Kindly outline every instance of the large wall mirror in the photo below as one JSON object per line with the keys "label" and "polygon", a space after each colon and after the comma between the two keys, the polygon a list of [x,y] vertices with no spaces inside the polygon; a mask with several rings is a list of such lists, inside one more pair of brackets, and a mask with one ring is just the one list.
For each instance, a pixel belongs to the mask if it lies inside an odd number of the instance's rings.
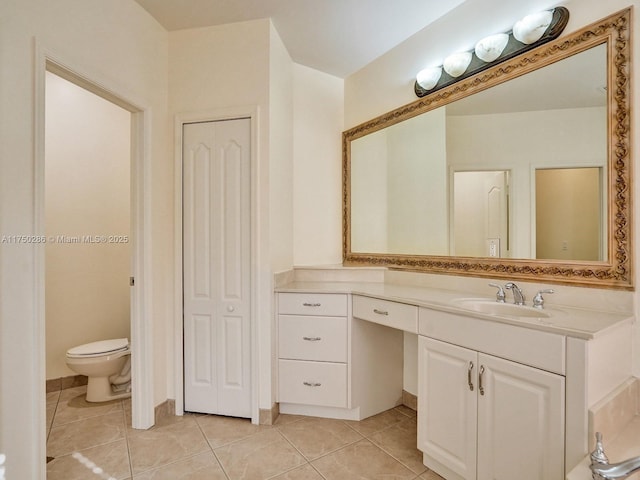
{"label": "large wall mirror", "polygon": [[526,279],[549,282],[632,289],[630,141],[630,10],[625,10],[492,68],[344,132],[343,137],[343,253],[345,265],[378,265],[429,272]]}

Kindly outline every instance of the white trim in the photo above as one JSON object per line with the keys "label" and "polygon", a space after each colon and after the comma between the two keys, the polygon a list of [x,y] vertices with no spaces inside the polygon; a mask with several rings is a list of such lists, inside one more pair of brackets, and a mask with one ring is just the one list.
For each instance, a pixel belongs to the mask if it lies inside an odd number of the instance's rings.
{"label": "white trim", "polygon": [[250,202],[251,216],[251,313],[250,317],[251,353],[251,399],[252,423],[259,424],[259,390],[258,375],[259,371],[258,352],[258,324],[259,263],[258,259],[259,245],[259,194],[258,190],[259,160],[258,150],[259,106],[238,106],[204,111],[176,114],[174,122],[174,155],[175,159],[174,208],[175,230],[174,240],[175,250],[175,297],[174,302],[175,308],[174,321],[175,415],[184,415],[184,392],[183,307],[183,260],[182,256],[183,244],[182,238],[183,230],[182,198],[183,194],[182,160],[183,125],[189,123],[218,121],[242,118],[249,118],[251,125],[251,198]]}
{"label": "white trim", "polygon": [[[151,212],[151,156],[151,111],[146,102],[136,98],[108,79],[100,72],[87,70],[58,51],[43,47],[36,39],[34,74],[35,121],[34,210],[35,223],[34,230],[35,234],[44,234],[45,228],[44,220],[45,110],[45,74],[49,70],[124,108],[132,113],[132,152],[131,156],[132,172],[132,191],[131,202],[132,224],[132,274],[136,279],[136,289],[132,293],[131,341],[132,355],[132,426],[143,430],[154,425],[152,324],[151,305]],[[37,304],[35,332],[38,349],[34,354],[37,360],[37,391],[42,394],[30,415],[39,420],[34,423],[39,438],[37,455],[44,461],[46,457],[45,412],[45,392],[46,372],[44,355],[45,347],[44,274],[44,247],[40,246],[35,259],[35,297]]]}

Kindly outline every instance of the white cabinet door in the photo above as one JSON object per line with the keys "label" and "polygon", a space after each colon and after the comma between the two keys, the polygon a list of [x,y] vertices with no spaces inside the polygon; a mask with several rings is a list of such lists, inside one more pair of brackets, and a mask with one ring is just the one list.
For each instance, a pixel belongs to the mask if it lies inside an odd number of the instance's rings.
{"label": "white cabinet door", "polygon": [[488,355],[479,354],[479,380],[483,389],[479,390],[478,411],[478,480],[560,480],[564,478],[564,377]]}
{"label": "white cabinet door", "polygon": [[430,338],[419,336],[418,447],[423,452],[426,465],[449,480],[562,480],[564,476],[564,440],[565,380],[562,376]]}
{"label": "white cabinet door", "polygon": [[245,417],[251,417],[250,324],[251,313],[250,286],[250,119],[184,124],[183,149],[183,224],[184,356],[185,410],[189,411]]}
{"label": "white cabinet door", "polygon": [[428,466],[451,480],[457,479],[476,480],[476,471],[477,379],[477,352],[421,336],[419,336],[419,379],[418,406],[419,417],[418,430],[418,448],[446,469],[439,469],[435,462]]}

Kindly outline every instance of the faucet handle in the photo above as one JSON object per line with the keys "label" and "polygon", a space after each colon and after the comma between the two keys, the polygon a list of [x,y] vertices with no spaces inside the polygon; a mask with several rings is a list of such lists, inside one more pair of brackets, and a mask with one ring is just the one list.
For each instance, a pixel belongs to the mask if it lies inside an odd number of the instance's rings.
{"label": "faucet handle", "polygon": [[489,286],[497,288],[498,290],[496,294],[496,301],[500,303],[504,303],[505,301],[506,295],[504,290],[502,286],[494,283],[489,283]]}
{"label": "faucet handle", "polygon": [[551,289],[544,289],[537,292],[533,299],[533,306],[534,308],[543,309],[544,305],[544,299],[542,295],[543,294],[553,294],[555,290]]}
{"label": "faucet handle", "polygon": [[592,465],[598,464],[603,465],[609,465],[609,460],[607,456],[604,451],[602,440],[602,436],[601,432],[596,432],[595,437],[596,435],[596,443],[594,451],[591,452],[590,456]]}

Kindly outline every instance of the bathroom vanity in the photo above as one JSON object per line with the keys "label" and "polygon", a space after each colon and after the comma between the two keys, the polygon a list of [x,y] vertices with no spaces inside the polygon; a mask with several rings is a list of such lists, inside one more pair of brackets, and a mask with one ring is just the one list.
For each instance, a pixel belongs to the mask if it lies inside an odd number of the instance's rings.
{"label": "bathroom vanity", "polygon": [[276,290],[278,329],[278,397],[280,412],[359,420],[399,405],[403,392],[403,368],[416,368],[403,364],[403,332],[418,335],[418,447],[423,453],[424,464],[448,480],[463,479],[505,478],[559,480],[584,458],[589,446],[588,409],[600,392],[613,390],[626,373],[612,352],[630,336],[633,319],[630,315],[551,305],[542,310],[496,302],[490,297],[449,290],[376,282],[287,282]]}

